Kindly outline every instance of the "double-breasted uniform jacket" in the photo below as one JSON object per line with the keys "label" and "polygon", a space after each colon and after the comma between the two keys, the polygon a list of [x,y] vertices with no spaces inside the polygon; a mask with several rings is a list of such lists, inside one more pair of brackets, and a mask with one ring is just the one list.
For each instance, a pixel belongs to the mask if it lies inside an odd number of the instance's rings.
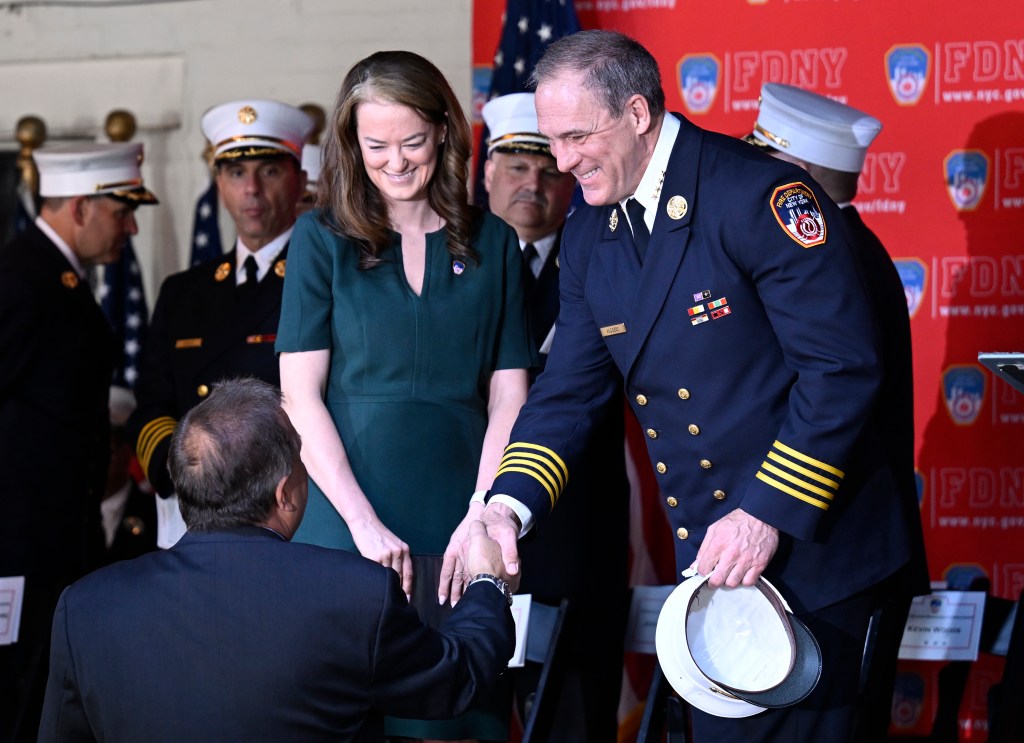
{"label": "double-breasted uniform jacket", "polygon": [[115,359],[113,332],[94,299],[88,282],[80,279],[58,248],[34,225],[30,226],[0,251],[0,468],[4,483],[0,493],[0,575],[15,575],[36,576],[48,581],[70,581],[83,573],[101,541],[99,504],[104,491],[110,454],[108,397]]}
{"label": "double-breasted uniform jacket", "polygon": [[491,492],[516,497],[543,520],[574,473],[593,421],[614,396],[620,371],[629,401],[643,429],[675,539],[677,569],[690,566],[709,525],[737,507],[780,529],[781,544],[766,573],[798,612],[827,606],[881,581],[908,560],[908,517],[869,415],[879,383],[877,340],[864,288],[855,265],[848,233],[836,207],[803,170],[766,157],[745,143],[701,129],[680,117],[680,129],[668,162],[646,258],[642,266],[633,249],[628,222],[618,205],[580,208],[568,219],[561,249],[561,309],[552,353],[517,422]]}
{"label": "double-breasted uniform jacket", "polygon": [[175,546],[98,570],[64,591],[55,615],[50,670],[39,741],[99,740],[120,741],[383,741],[383,714],[419,716],[462,712],[478,692],[494,683],[515,648],[514,620],[502,593],[487,583],[472,584],[439,633],[424,626],[405,597],[396,572],[350,552],[287,542],[273,532],[255,526],[208,533],[187,532]]}
{"label": "double-breasted uniform jacket", "polygon": [[280,383],[278,363],[274,348],[280,311],[287,250],[286,245],[252,295],[243,297],[235,283],[235,251],[168,277],[161,288],[155,308],[135,390],[137,407],[129,421],[129,433],[144,471],[159,494],[166,497],[174,491],[166,466],[170,439],[180,418],[206,396],[216,382],[226,379],[247,376],[261,379],[276,386]]}

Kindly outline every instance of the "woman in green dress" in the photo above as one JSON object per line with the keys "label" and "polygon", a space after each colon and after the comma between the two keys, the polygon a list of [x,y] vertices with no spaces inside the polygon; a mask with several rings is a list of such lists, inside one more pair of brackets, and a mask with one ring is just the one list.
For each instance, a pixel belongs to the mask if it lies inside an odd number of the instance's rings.
{"label": "woman in green dress", "polygon": [[[470,127],[448,83],[433,64],[412,52],[379,52],[356,64],[343,81],[325,144],[318,208],[300,217],[292,235],[277,342],[286,408],[303,441],[303,459],[311,477],[309,505],[295,540],[353,550],[399,572],[407,595],[413,590],[413,555],[439,555],[459,541],[483,507],[470,496],[490,486],[514,420],[527,394],[527,368],[536,363],[524,317],[520,251],[514,231],[500,220],[469,206],[466,185],[471,142]],[[418,721],[389,721],[388,734],[437,739],[505,739],[509,704],[503,699],[490,716],[477,710],[437,728]]]}

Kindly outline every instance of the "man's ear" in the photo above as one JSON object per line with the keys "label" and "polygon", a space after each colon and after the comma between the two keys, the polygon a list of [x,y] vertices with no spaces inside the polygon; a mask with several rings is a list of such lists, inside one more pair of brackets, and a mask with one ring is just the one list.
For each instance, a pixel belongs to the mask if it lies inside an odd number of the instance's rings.
{"label": "man's ear", "polygon": [[298,508],[290,488],[288,486],[289,476],[285,476],[280,479],[275,490],[275,499],[279,510],[285,512],[293,512]]}
{"label": "man's ear", "polygon": [[74,196],[70,198],[69,208],[70,208],[72,217],[76,226],[80,227],[84,225],[86,220],[86,211],[89,199],[84,196]]}
{"label": "man's ear", "polygon": [[486,193],[490,193],[494,169],[496,167],[492,159],[488,158],[484,163],[484,184]]}
{"label": "man's ear", "polygon": [[636,134],[642,135],[646,133],[650,130],[652,123],[648,101],[641,94],[636,94],[627,101],[627,113],[634,118]]}

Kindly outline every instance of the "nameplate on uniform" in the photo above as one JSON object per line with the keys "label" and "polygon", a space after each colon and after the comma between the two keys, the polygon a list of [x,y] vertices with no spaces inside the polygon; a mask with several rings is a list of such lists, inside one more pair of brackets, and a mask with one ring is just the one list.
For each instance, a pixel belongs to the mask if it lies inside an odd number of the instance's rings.
{"label": "nameplate on uniform", "polygon": [[626,333],[626,327],[624,323],[621,323],[612,325],[601,327],[600,331],[602,336],[606,337]]}
{"label": "nameplate on uniform", "polygon": [[203,342],[202,338],[186,338],[182,339],[178,339],[175,343],[175,349],[192,348],[196,348],[201,347]]}
{"label": "nameplate on uniform", "polygon": [[246,343],[250,344],[273,343],[276,339],[276,334],[259,334],[255,335],[251,335],[246,337]]}

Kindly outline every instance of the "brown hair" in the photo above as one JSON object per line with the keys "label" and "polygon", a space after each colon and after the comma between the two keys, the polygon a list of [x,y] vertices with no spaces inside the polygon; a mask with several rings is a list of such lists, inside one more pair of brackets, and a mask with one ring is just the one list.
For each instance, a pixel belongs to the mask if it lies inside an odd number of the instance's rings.
{"label": "brown hair", "polygon": [[470,127],[456,96],[438,68],[422,56],[406,51],[383,51],[374,54],[357,63],[347,74],[340,88],[327,135],[317,204],[322,210],[321,219],[328,228],[357,242],[361,250],[360,268],[372,268],[381,262],[380,253],[391,244],[390,222],[385,199],[366,173],[356,131],[356,115],[359,104],[370,101],[380,101],[408,107],[433,124],[448,126],[445,141],[439,145],[438,165],[428,185],[429,204],[446,222],[448,249],[453,257],[478,262],[478,256],[469,244],[477,210],[469,204],[467,182],[471,142]]}

